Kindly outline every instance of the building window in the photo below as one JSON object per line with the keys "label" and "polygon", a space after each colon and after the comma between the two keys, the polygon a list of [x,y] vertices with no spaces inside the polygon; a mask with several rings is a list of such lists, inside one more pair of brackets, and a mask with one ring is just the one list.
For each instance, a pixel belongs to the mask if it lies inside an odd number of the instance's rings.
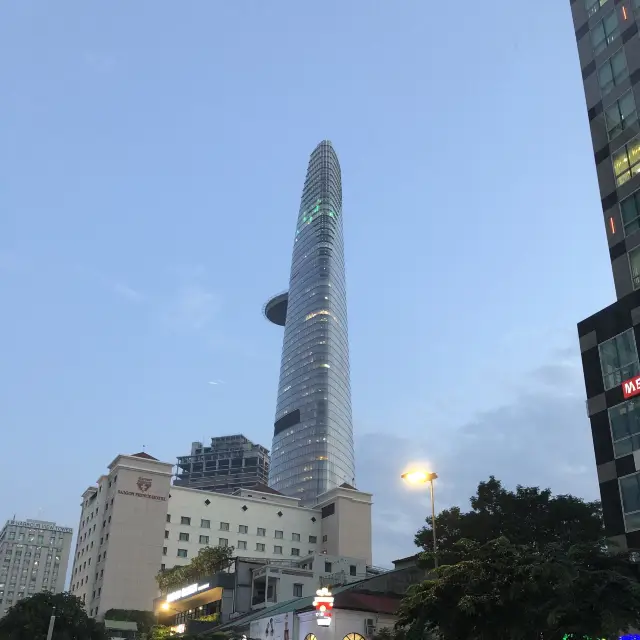
{"label": "building window", "polygon": [[201,535],[199,537],[199,543],[208,545],[209,543],[209,536]]}
{"label": "building window", "polygon": [[300,549],[298,548],[292,548],[291,551],[291,555],[294,556],[300,556]]}
{"label": "building window", "polygon": [[256,543],[256,551],[259,551],[264,552],[265,550],[265,544],[263,543]]}
{"label": "building window", "polygon": [[248,534],[248,526],[246,525],[239,525],[238,528],[238,532],[242,534]]}
{"label": "building window", "polygon": [[630,89],[617,101],[605,111],[605,118],[608,138],[611,141],[624,130],[637,121],[637,112],[633,93]]}
{"label": "building window", "polygon": [[169,531],[167,530],[165,530],[165,539],[168,539],[169,537]]}
{"label": "building window", "polygon": [[229,531],[229,523],[227,522],[220,522],[220,530],[223,531]]}
{"label": "building window", "polygon": [[188,554],[187,550],[185,549],[178,549],[177,552],[177,557],[186,558]]}
{"label": "building window", "polygon": [[300,541],[300,534],[298,533],[292,533],[292,541]]}
{"label": "building window", "polygon": [[640,473],[636,473],[619,479],[619,483],[622,500],[626,532],[633,531],[640,529]]}
{"label": "building window", "polygon": [[309,543],[314,544],[318,543],[317,542],[317,536],[309,535]]}
{"label": "building window", "polygon": [[223,547],[228,547],[228,539],[224,538],[219,538],[218,542],[218,546]]}
{"label": "building window", "polygon": [[637,174],[640,170],[640,137],[637,137],[612,154],[612,160],[616,183],[618,187],[624,184]]}
{"label": "building window", "polygon": [[257,535],[262,537],[266,536],[266,530],[267,529],[258,527],[257,530]]}
{"label": "building window", "polygon": [[283,531],[277,530],[275,530],[275,536],[273,536],[277,539],[283,539]]}
{"label": "building window", "polygon": [[633,285],[634,289],[640,288],[640,247],[637,247],[628,253],[628,257],[629,261],[632,280]]}
{"label": "building window", "polygon": [[191,523],[191,518],[189,517],[183,517],[185,516],[181,517],[181,524],[184,525],[190,525]]}
{"label": "building window", "polygon": [[624,235],[629,236],[640,229],[640,191],[637,191],[627,198],[620,202],[620,206]]}
{"label": "building window", "polygon": [[585,8],[589,17],[596,14],[602,7],[606,4],[607,0],[585,0]]}
{"label": "building window", "polygon": [[331,573],[332,569],[332,564],[331,562],[327,562],[325,561],[324,565],[324,569],[325,573]]}
{"label": "building window", "polygon": [[162,555],[163,553],[163,555],[167,555],[167,547],[163,547]]}
{"label": "building window", "polygon": [[345,636],[344,636],[343,640],[365,640],[364,636],[358,633],[350,633]]}
{"label": "building window", "polygon": [[247,542],[242,540],[239,540],[237,544],[238,549],[241,550],[246,550],[247,548]]}
{"label": "building window", "polygon": [[302,598],[303,584],[295,583],[293,585],[293,596],[298,598]]}
{"label": "building window", "polygon": [[281,546],[276,545],[275,547],[274,545],[274,554],[278,554],[281,555],[283,552],[283,547]]}
{"label": "building window", "polygon": [[609,409],[609,418],[613,442],[615,458],[630,454],[636,450],[640,449],[640,402],[637,400],[630,400]]}
{"label": "building window", "polygon": [[605,391],[619,385],[624,381],[640,373],[640,369],[633,330],[634,329],[630,329],[599,345],[599,352]]}
{"label": "building window", "polygon": [[619,36],[617,11],[613,10],[610,14],[597,23],[591,30],[591,39],[594,55],[597,55],[603,51]]}
{"label": "building window", "polygon": [[201,519],[201,528],[210,528],[210,520],[206,519]]}
{"label": "building window", "polygon": [[166,516],[166,522],[171,522],[171,516],[172,515],[168,514]]}
{"label": "building window", "polygon": [[355,565],[350,565],[350,576],[356,576],[357,574],[357,566]]}
{"label": "building window", "polygon": [[180,532],[179,535],[179,541],[189,541],[189,533]]}
{"label": "building window", "polygon": [[625,56],[622,47],[599,67],[598,72],[598,79],[602,97],[604,97],[629,76]]}
{"label": "building window", "polygon": [[323,543],[328,541],[328,537],[325,533],[325,535],[323,535],[322,540]]}

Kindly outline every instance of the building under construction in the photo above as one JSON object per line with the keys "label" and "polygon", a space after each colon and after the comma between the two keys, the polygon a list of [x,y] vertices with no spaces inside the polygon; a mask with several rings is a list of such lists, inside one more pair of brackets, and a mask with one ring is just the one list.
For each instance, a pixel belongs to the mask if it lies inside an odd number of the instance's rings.
{"label": "building under construction", "polygon": [[249,488],[258,485],[267,485],[270,462],[269,452],[265,447],[255,444],[242,435],[212,437],[210,446],[203,446],[203,442],[192,442],[191,455],[178,457],[176,475],[174,485],[223,493],[230,493],[239,488]]}

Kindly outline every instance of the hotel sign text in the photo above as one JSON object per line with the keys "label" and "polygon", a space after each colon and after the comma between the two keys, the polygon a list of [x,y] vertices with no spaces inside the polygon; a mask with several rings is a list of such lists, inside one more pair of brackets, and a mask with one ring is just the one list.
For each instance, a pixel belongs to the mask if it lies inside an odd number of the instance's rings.
{"label": "hotel sign text", "polygon": [[153,495],[146,493],[132,491],[122,490],[118,489],[118,494],[149,499],[159,501],[167,501],[167,497]]}

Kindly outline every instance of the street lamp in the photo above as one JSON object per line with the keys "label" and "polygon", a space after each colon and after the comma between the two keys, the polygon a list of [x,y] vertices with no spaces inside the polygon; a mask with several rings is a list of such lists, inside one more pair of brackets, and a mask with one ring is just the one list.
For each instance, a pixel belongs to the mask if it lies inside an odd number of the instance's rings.
{"label": "street lamp", "polygon": [[410,484],[415,485],[429,483],[430,488],[432,519],[434,564],[437,569],[438,565],[435,511],[434,480],[438,478],[437,472],[428,472],[424,470],[413,470],[402,474],[401,476],[404,481]]}

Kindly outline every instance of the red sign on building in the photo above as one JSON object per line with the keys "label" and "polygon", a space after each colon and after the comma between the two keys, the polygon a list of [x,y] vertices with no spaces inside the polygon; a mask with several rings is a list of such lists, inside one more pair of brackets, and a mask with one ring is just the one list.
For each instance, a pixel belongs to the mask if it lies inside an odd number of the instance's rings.
{"label": "red sign on building", "polygon": [[627,380],[622,383],[623,395],[625,399],[638,395],[640,395],[640,375],[635,377]]}

